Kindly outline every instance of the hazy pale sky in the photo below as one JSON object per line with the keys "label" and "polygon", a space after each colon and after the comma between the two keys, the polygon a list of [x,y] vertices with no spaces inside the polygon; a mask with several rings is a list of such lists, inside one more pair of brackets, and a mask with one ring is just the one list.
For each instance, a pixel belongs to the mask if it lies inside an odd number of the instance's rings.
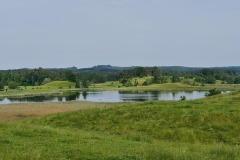
{"label": "hazy pale sky", "polygon": [[240,65],[240,0],[0,0],[0,52],[1,58],[0,69],[21,68],[26,67],[30,68],[41,67],[68,67],[75,66],[79,68],[85,67],[89,67],[100,64],[108,64],[118,66],[133,66],[137,65],[150,66],[170,66],[174,65],[189,66],[225,66]]}

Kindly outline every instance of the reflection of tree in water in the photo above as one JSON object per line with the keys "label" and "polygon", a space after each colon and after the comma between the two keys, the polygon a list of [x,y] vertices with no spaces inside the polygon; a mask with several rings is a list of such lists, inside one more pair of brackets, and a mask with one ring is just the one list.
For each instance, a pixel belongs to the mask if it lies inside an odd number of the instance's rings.
{"label": "reflection of tree in water", "polygon": [[192,91],[184,91],[185,93],[192,94],[194,92]]}
{"label": "reflection of tree in water", "polygon": [[62,102],[63,101],[63,97],[59,96],[57,98],[59,102]]}
{"label": "reflection of tree in water", "polygon": [[16,98],[7,98],[12,102],[39,102],[50,101],[54,100],[54,97],[50,96],[33,96],[35,97],[30,97]]}
{"label": "reflection of tree in water", "polygon": [[76,99],[79,99],[80,97],[80,92],[76,92]]}
{"label": "reflection of tree in water", "polygon": [[176,94],[175,92],[172,93],[173,99],[174,100],[175,100]]}
{"label": "reflection of tree in water", "polygon": [[88,93],[86,91],[82,93],[84,100],[88,99],[87,98]]}
{"label": "reflection of tree in water", "polygon": [[127,102],[143,102],[148,100],[144,98],[140,98],[128,99],[121,98],[122,101]]}
{"label": "reflection of tree in water", "polygon": [[66,96],[66,101],[70,101],[75,100],[79,98],[80,94],[79,92],[71,92],[64,94],[66,95],[65,98]]}
{"label": "reflection of tree in water", "polygon": [[158,96],[160,92],[158,91],[152,91],[150,92],[152,100],[158,100],[159,99]]}

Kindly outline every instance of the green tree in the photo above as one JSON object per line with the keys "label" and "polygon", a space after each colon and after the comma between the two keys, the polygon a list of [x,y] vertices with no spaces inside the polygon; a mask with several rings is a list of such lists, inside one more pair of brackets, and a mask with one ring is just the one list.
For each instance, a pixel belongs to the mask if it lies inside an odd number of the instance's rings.
{"label": "green tree", "polygon": [[157,67],[153,67],[152,69],[153,83],[161,83],[161,72],[159,68]]}
{"label": "green tree", "polygon": [[216,90],[216,88],[215,88],[208,91],[210,92],[205,94],[206,97],[211,96],[217,95],[222,93],[221,92],[221,91]]}
{"label": "green tree", "polygon": [[17,89],[19,85],[18,84],[17,82],[13,81],[9,82],[8,85],[9,89]]}
{"label": "green tree", "polygon": [[123,86],[128,87],[133,86],[130,80],[131,79],[123,78],[125,79],[121,79],[120,82],[120,84],[121,82]]}
{"label": "green tree", "polygon": [[181,81],[180,77],[176,75],[173,75],[172,79],[172,83],[176,83]]}
{"label": "green tree", "polygon": [[137,68],[136,69],[136,76],[141,78],[145,76],[145,68],[143,67],[139,67]]}
{"label": "green tree", "polygon": [[80,82],[79,78],[76,78],[75,88],[80,88]]}
{"label": "green tree", "polygon": [[89,87],[89,83],[88,83],[87,79],[84,78],[82,81],[82,87],[84,88],[88,88]]}
{"label": "green tree", "polygon": [[3,90],[4,86],[2,82],[0,82],[0,90]]}
{"label": "green tree", "polygon": [[240,76],[239,76],[235,78],[234,83],[236,84],[240,84]]}
{"label": "green tree", "polygon": [[145,81],[141,84],[144,86],[150,85],[146,82],[148,81]]}
{"label": "green tree", "polygon": [[139,83],[138,83],[137,79],[135,79],[134,84],[134,86],[138,86]]}
{"label": "green tree", "polygon": [[215,84],[216,83],[216,79],[212,76],[210,76],[205,79],[205,83],[210,84]]}
{"label": "green tree", "polygon": [[66,71],[65,76],[68,81],[72,82],[76,82],[76,74],[75,74],[71,71]]}

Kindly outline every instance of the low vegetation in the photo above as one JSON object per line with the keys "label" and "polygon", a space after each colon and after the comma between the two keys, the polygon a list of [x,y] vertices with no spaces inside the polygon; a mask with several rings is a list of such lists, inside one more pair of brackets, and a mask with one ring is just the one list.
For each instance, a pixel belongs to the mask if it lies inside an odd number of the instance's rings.
{"label": "low vegetation", "polygon": [[[240,155],[239,141],[240,121],[240,91],[222,95],[216,95],[202,99],[187,101],[156,101],[140,103],[104,104],[99,108],[93,108],[84,110],[65,113],[60,113],[48,116],[43,116],[36,118],[29,118],[21,121],[5,122],[0,122],[0,159],[102,159],[202,159],[239,159]],[[81,107],[83,102],[74,102],[74,105]],[[89,105],[94,106],[95,102]],[[67,108],[69,103],[65,103]]]}

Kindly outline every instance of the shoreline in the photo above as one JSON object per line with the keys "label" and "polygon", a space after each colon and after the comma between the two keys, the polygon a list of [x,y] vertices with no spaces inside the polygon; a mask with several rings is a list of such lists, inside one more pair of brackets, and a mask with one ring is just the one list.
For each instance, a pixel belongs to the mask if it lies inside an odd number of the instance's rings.
{"label": "shoreline", "polygon": [[28,89],[24,90],[17,90],[1,91],[0,94],[0,99],[9,98],[18,98],[31,97],[38,96],[57,95],[61,95],[65,92],[71,92],[98,91],[208,91],[212,89],[216,88],[216,90],[225,91],[235,91],[240,90],[240,85],[231,84],[227,85],[213,85],[197,86],[193,86],[181,84],[173,84],[167,83],[169,84],[160,84],[149,86],[128,87],[123,87],[119,88],[115,87],[92,87],[88,88],[72,89],[36,89],[32,90]]}

